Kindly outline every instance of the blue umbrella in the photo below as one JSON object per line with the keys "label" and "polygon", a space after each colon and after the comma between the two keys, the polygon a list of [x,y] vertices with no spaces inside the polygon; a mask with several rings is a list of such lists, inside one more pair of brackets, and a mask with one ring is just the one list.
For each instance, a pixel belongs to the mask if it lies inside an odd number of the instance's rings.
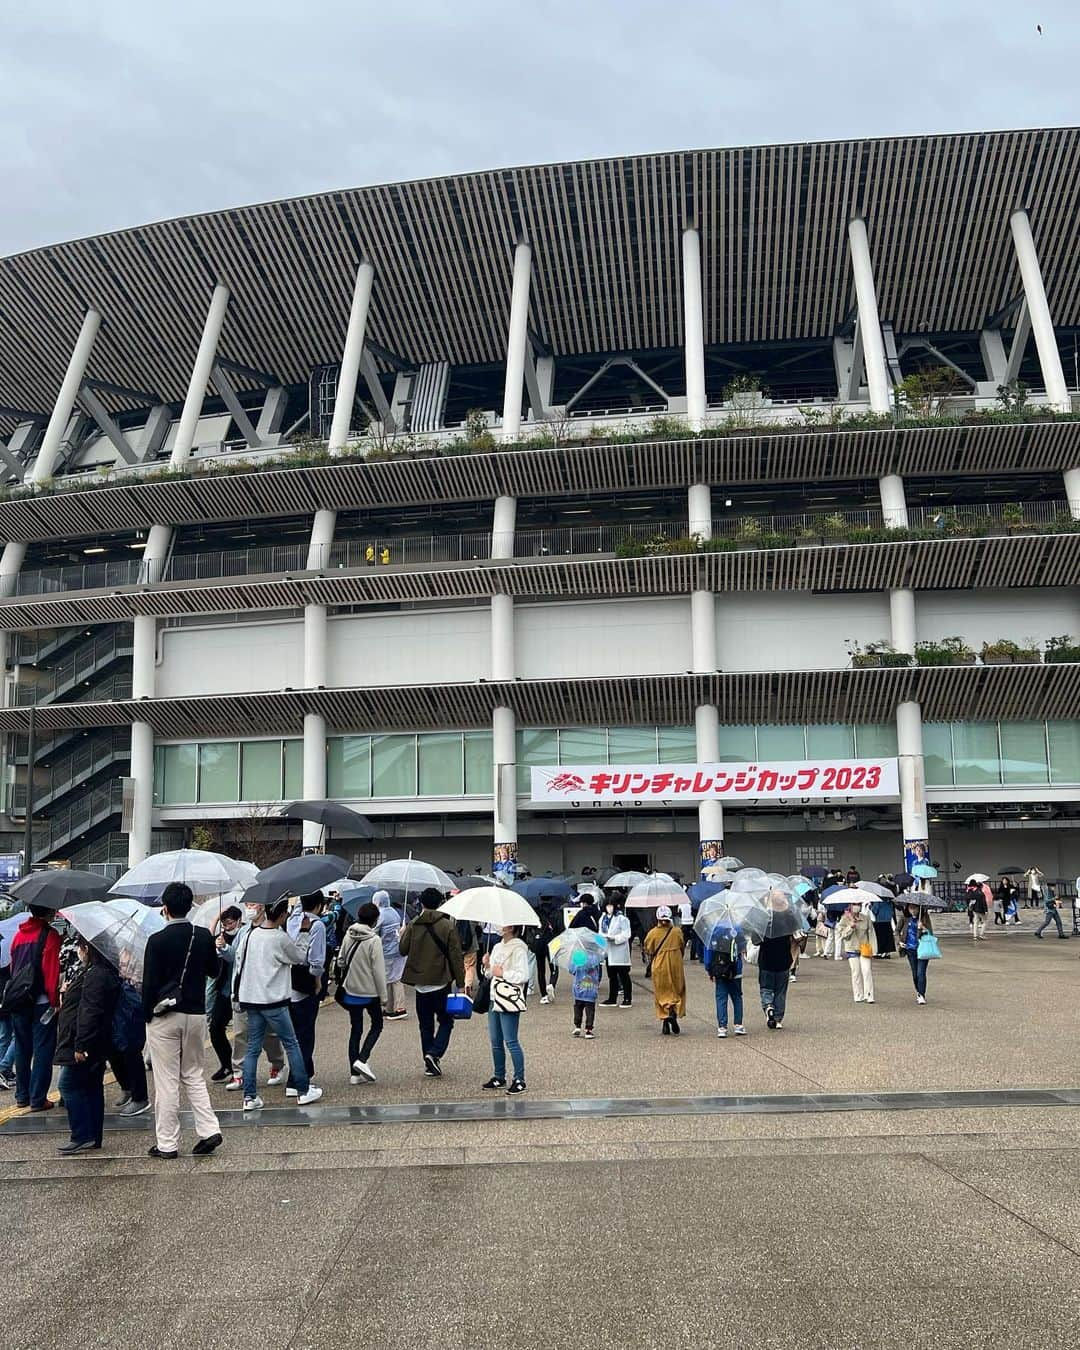
{"label": "blue umbrella", "polygon": [[559,901],[571,900],[574,896],[574,888],[565,879],[555,878],[531,878],[514,883],[512,890],[534,905],[544,897],[551,897]]}
{"label": "blue umbrella", "polygon": [[706,881],[699,881],[690,885],[687,889],[694,911],[704,901],[721,892],[725,889],[725,884]]}
{"label": "blue umbrella", "polygon": [[347,889],[343,887],[339,888],[343,910],[355,921],[360,907],[372,901],[377,888],[372,886],[358,886]]}
{"label": "blue umbrella", "polygon": [[929,863],[916,863],[912,868],[912,875],[920,879],[928,879],[936,877],[938,874],[936,867]]}

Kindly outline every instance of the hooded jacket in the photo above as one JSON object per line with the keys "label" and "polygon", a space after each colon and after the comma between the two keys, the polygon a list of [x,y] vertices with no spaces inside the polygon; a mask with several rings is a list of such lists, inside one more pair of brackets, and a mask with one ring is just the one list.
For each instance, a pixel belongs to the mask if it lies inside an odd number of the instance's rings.
{"label": "hooded jacket", "polygon": [[360,997],[377,997],[383,1004],[388,1000],[385,958],[382,941],[378,932],[359,922],[351,925],[346,932],[336,962],[336,973],[340,987],[348,994]]}
{"label": "hooded jacket", "polygon": [[399,941],[400,952],[407,958],[402,980],[408,985],[439,987],[453,983],[459,987],[464,987],[465,977],[463,953],[455,921],[448,915],[436,909],[424,909],[403,931]]}
{"label": "hooded jacket", "polygon": [[120,993],[120,980],[115,970],[102,957],[95,957],[92,963],[81,971],[65,991],[59,1015],[54,1063],[63,1066],[74,1065],[76,1051],[85,1053],[89,1063],[96,1064],[105,1060],[111,1048],[113,1018]]}

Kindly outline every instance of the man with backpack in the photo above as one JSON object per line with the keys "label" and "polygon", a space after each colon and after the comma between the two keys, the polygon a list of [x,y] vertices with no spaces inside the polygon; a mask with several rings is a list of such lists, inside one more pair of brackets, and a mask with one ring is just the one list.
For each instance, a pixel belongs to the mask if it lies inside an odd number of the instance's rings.
{"label": "man with backpack", "polygon": [[55,1104],[48,1098],[57,1036],[56,1014],[59,1004],[60,960],[60,936],[51,926],[53,912],[49,909],[29,905],[29,915],[14,935],[11,946],[11,975],[4,991],[3,1011],[11,1016],[15,1041],[16,1105],[38,1111],[50,1110]]}
{"label": "man with backpack", "polygon": [[406,958],[402,982],[414,986],[425,1077],[442,1077],[441,1060],[447,1051],[454,1023],[447,1011],[447,999],[453,985],[462,990],[465,983],[464,958],[455,920],[440,910],[445,896],[435,888],[427,888],[420,893],[421,913],[399,933],[399,950]]}
{"label": "man with backpack", "polygon": [[744,941],[734,928],[725,928],[716,934],[705,955],[706,972],[714,983],[718,1032],[718,1038],[726,1038],[728,1033],[728,1002],[730,998],[735,1036],[746,1035],[743,1019],[743,1001],[742,984],[743,964],[742,953]]}

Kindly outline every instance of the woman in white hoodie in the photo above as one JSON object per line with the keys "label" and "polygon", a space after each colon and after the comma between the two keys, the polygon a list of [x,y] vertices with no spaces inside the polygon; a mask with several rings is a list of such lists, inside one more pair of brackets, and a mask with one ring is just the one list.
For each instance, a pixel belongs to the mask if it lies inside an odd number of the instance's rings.
{"label": "woman in white hoodie", "polygon": [[[336,997],[349,1014],[350,1032],[348,1050],[352,1085],[376,1081],[376,1076],[369,1064],[371,1053],[382,1032],[384,1023],[383,1006],[389,997],[383,941],[379,933],[380,911],[376,904],[370,902],[359,907],[356,921],[347,930],[337,957],[336,970],[338,985]],[[370,1019],[370,1027],[362,1043],[365,1011]]]}

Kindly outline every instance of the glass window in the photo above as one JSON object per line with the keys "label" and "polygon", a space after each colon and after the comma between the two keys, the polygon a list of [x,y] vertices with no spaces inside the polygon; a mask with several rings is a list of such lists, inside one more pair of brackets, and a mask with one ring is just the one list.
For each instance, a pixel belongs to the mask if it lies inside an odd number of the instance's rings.
{"label": "glass window", "polygon": [[564,764],[578,765],[604,764],[608,762],[607,732],[605,728],[569,728],[559,731],[560,758],[559,763]]}
{"label": "glass window", "polygon": [[493,792],[493,744],[491,732],[469,731],[464,734],[465,790],[467,794],[491,796]]}
{"label": "glass window", "polygon": [[296,739],[284,741],[284,791],[283,800],[292,801],[303,797],[303,741]]}
{"label": "glass window", "polygon": [[419,796],[442,796],[461,795],[464,790],[462,736],[460,732],[420,734],[417,739],[419,767]]}
{"label": "glass window", "polygon": [[241,800],[254,802],[281,801],[282,755],[281,741],[252,741],[242,745],[241,776]]}
{"label": "glass window", "polygon": [[1000,765],[997,723],[961,722],[952,724],[955,781],[957,785],[991,785],[1000,783]]}
{"label": "glass window", "polygon": [[197,748],[193,743],[182,745],[168,745],[164,747],[163,787],[162,800],[166,803],[193,803],[196,798],[195,786],[196,774]]}
{"label": "glass window", "polygon": [[1049,721],[1047,725],[1050,750],[1050,759],[1052,780],[1056,784],[1080,784],[1080,721]]}
{"label": "glass window", "polygon": [[756,738],[756,728],[752,725],[740,725],[736,726],[720,726],[719,731],[719,761],[725,763],[753,763],[757,757]]}
{"label": "glass window", "polygon": [[898,754],[897,734],[895,724],[884,724],[880,725],[862,724],[854,727],[856,738],[856,755],[861,758],[895,758]]}
{"label": "glass window", "polygon": [[239,742],[206,742],[198,746],[199,777],[198,800],[204,803],[237,802],[239,789]]}
{"label": "glass window", "polygon": [[417,795],[416,754],[416,735],[387,735],[371,737],[371,761],[372,795],[376,797],[408,797]]}
{"label": "glass window", "polygon": [[1001,766],[1004,784],[1047,784],[1048,778],[1046,727],[1042,721],[1004,722],[1000,724]]}
{"label": "glass window", "polygon": [[655,764],[657,760],[657,732],[655,727],[610,728],[608,732],[608,763],[613,764]]}
{"label": "glass window", "polygon": [[951,786],[953,781],[952,742],[950,725],[945,723],[925,723],[923,727],[923,741],[925,780],[928,785]]}
{"label": "glass window", "polygon": [[[328,741],[328,793],[335,798],[365,798],[371,796],[371,738],[367,736],[335,737]],[[301,747],[301,765],[302,761],[302,742]]]}
{"label": "glass window", "polygon": [[528,729],[517,732],[517,791],[528,795],[531,791],[531,766],[553,766],[558,764],[558,745],[557,732],[549,729]]}
{"label": "glass window", "polygon": [[804,728],[800,725],[790,726],[763,725],[757,728],[757,758],[761,761],[797,761],[806,759]]}
{"label": "glass window", "polygon": [[839,724],[815,724],[806,726],[806,739],[807,757],[812,760],[817,759],[846,759],[854,757],[854,733],[851,725]]}
{"label": "glass window", "polygon": [[658,731],[658,762],[663,764],[678,763],[697,763],[697,758],[695,729],[691,727],[660,727]]}

